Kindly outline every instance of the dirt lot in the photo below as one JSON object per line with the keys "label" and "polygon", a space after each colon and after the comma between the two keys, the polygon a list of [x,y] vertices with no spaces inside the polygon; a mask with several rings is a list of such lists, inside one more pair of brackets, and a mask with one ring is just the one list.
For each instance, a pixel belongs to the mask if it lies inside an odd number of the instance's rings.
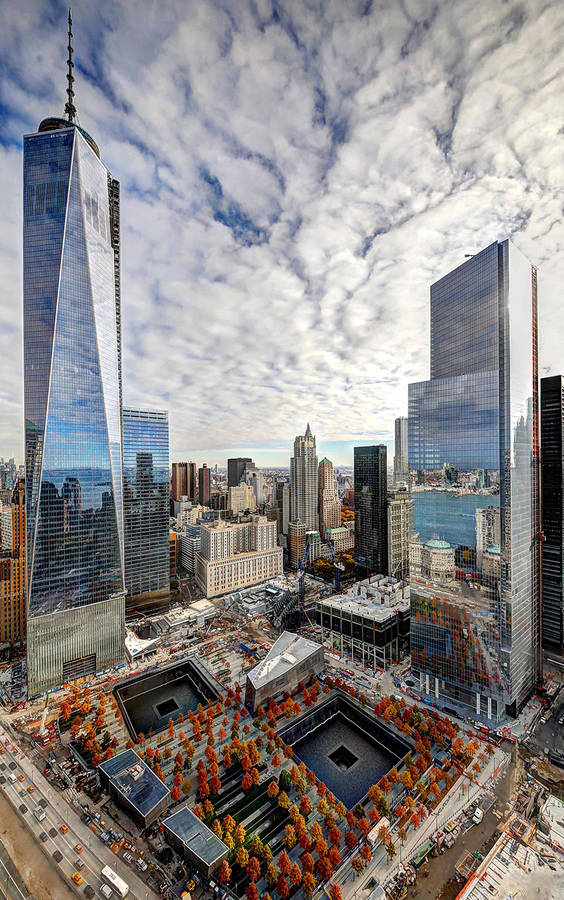
{"label": "dirt lot", "polygon": [[76,896],[43,853],[39,846],[31,837],[29,832],[2,793],[0,791],[0,838],[19,872],[26,886],[30,893],[41,900],[76,900]]}

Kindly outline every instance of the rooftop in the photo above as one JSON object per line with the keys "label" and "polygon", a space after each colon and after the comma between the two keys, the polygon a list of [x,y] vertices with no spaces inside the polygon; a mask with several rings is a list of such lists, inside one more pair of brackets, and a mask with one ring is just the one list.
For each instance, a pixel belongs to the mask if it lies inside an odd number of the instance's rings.
{"label": "rooftop", "polygon": [[426,546],[433,549],[451,549],[451,544],[445,540],[437,539],[431,539],[426,542]]}
{"label": "rooftop", "polygon": [[98,768],[103,771],[110,780],[115,789],[137,809],[144,817],[162,800],[171,794],[168,789],[160,779],[133,750],[128,749],[114,757],[99,764]]}
{"label": "rooftop", "polygon": [[380,621],[387,619],[394,615],[399,611],[408,611],[410,606],[410,597],[409,584],[389,576],[376,575],[355,583],[346,592],[333,595],[318,601],[325,605],[338,608],[346,612]]}
{"label": "rooftop", "polygon": [[322,645],[288,631],[284,631],[276,641],[264,659],[247,674],[255,689],[279,677],[292,668],[295,664],[304,660],[320,649]]}
{"label": "rooftop", "polygon": [[185,806],[163,820],[163,827],[168,830],[181,841],[185,846],[209,867],[220,857],[227,854],[228,848],[192,811]]}

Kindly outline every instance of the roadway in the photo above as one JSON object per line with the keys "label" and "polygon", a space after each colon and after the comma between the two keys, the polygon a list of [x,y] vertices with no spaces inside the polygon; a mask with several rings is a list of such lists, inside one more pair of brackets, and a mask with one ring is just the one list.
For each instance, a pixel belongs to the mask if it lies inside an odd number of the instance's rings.
{"label": "roadway", "polygon": [[[84,881],[76,889],[82,896],[88,885],[92,888],[93,896],[98,897],[101,884],[100,873],[104,866],[110,866],[130,887],[129,896],[138,900],[156,900],[157,896],[122,859],[108,848],[80,818],[71,805],[57,792],[1,726],[0,739],[7,752],[0,756],[0,773],[6,780],[0,787],[21,816],[32,836],[57,866],[53,855],[57,850],[63,855],[58,865],[69,884],[73,873],[78,871]],[[33,810],[39,806],[44,806],[45,817],[40,823],[33,814]],[[64,835],[59,829],[63,823],[68,824],[68,832]],[[76,859],[82,860],[83,869],[77,870]],[[78,843],[83,847],[79,855],[74,848]],[[14,784],[9,779],[8,774],[17,776]],[[27,789],[31,784],[35,790],[30,794]],[[17,894],[9,900],[22,900]],[[26,812],[21,812],[20,805],[26,806]],[[46,840],[39,839],[42,833],[46,835]],[[25,776],[23,782],[18,779],[19,775]]]}

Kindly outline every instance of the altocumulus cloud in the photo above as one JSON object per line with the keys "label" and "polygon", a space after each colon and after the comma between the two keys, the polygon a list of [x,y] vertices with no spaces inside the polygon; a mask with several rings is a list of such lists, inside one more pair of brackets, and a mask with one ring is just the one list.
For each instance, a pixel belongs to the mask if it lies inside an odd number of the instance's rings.
{"label": "altocumulus cloud", "polygon": [[[423,0],[275,2],[271,0],[186,0],[179,2],[78,2],[74,4],[77,102],[81,123],[97,138],[105,163],[122,182],[124,377],[128,402],[170,409],[173,451],[197,455],[202,448],[253,447],[260,462],[260,448],[282,448],[308,419],[325,442],[389,440],[395,416],[406,411],[408,381],[428,377],[428,284],[492,240],[510,237],[540,267],[542,371],[561,371],[563,251],[562,192],[564,176],[564,6],[561,2],[473,0],[445,3]],[[3,3],[0,24],[2,213],[0,219],[0,451],[21,455],[21,138],[46,115],[61,112],[64,101],[65,9],[60,2]]]}

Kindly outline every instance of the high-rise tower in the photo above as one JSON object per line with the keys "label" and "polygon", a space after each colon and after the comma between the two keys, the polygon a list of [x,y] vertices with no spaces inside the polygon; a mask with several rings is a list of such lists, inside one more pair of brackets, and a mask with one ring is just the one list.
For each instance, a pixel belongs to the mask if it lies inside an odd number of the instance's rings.
{"label": "high-rise tower", "polygon": [[470,714],[494,721],[517,712],[540,676],[540,637],[537,316],[537,271],[509,240],[493,243],[431,286],[431,380],[409,385],[409,464],[419,474],[415,500],[415,528],[431,537],[426,546],[442,542],[454,547],[455,563],[447,584],[413,582],[411,589],[412,615],[412,665],[420,680],[420,691],[441,705],[457,705]]}
{"label": "high-rise tower", "polygon": [[124,651],[124,573],[123,550],[120,319],[119,302],[119,185],[101,162],[97,144],[76,122],[72,71],[71,22],[69,13],[68,97],[64,118],[44,118],[36,133],[24,136],[24,340],[28,635],[28,692],[32,695],[122,661]]}
{"label": "high-rise tower", "polygon": [[355,514],[355,564],[369,574],[387,574],[388,570],[387,482],[387,450],[385,445],[354,447],[354,492]]}
{"label": "high-rise tower", "polygon": [[318,511],[318,461],[316,453],[316,442],[308,422],[305,434],[296,436],[294,443],[294,454],[290,461],[290,473],[291,491],[290,512],[292,521],[299,521],[306,525],[307,529],[317,531],[319,526]]}
{"label": "high-rise tower", "polygon": [[329,459],[325,458],[320,461],[318,469],[318,500],[319,520],[322,536],[325,537],[326,528],[338,528],[341,524],[341,504],[335,488],[333,464]]}
{"label": "high-rise tower", "polygon": [[544,646],[560,653],[564,652],[564,449],[564,377],[559,375],[541,378],[541,449],[542,471],[542,528],[545,540],[542,545],[542,640]]}
{"label": "high-rise tower", "polygon": [[403,483],[409,484],[408,442],[408,421],[407,417],[403,416],[395,419],[394,469],[393,476],[394,480],[394,484]]}

